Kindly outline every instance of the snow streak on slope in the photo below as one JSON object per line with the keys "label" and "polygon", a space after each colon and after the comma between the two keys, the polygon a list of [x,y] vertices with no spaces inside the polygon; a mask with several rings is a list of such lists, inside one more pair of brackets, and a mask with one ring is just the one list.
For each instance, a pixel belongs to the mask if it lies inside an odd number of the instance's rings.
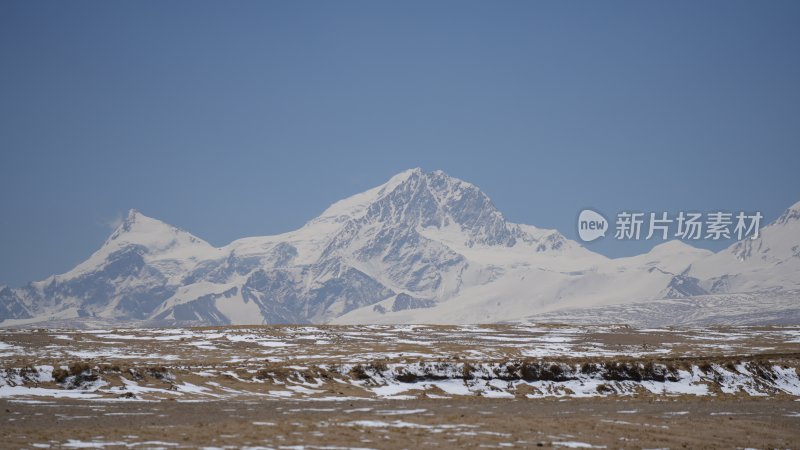
{"label": "snow streak on slope", "polygon": [[800,203],[791,208],[773,224],[763,229],[760,238],[741,242],[717,254],[675,241],[667,242],[642,255],[612,260],[586,249],[555,231],[510,223],[478,187],[438,171],[428,173],[413,168],[391,178],[387,183],[335,203],[298,230],[279,235],[240,239],[218,249],[188,233],[133,210],[99,250],[73,270],[18,289],[0,288],[0,318],[5,326],[46,321],[103,321],[160,325],[202,325],[278,323],[467,323],[507,321],[566,308],[579,308],[666,298],[675,299],[713,294],[800,288]]}

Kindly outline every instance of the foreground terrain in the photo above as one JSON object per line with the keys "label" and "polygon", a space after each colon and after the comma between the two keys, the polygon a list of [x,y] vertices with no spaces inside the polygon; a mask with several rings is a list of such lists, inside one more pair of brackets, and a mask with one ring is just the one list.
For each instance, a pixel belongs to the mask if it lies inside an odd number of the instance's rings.
{"label": "foreground terrain", "polygon": [[436,445],[457,447],[721,447],[800,447],[800,327],[744,327],[676,329],[635,329],[621,326],[495,325],[491,326],[293,326],[176,329],[58,330],[0,330],[0,436],[9,448],[52,447],[224,447],[309,448],[322,447],[399,448]]}

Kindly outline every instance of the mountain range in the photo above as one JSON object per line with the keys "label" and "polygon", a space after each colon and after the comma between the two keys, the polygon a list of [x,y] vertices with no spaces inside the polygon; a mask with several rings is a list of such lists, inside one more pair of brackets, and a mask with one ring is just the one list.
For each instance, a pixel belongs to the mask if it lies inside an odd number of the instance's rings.
{"label": "mountain range", "polygon": [[[683,304],[675,299],[703,299],[736,294],[757,306],[761,296],[780,297],[782,308],[797,312],[800,303],[800,201],[763,229],[756,239],[744,239],[717,253],[696,248],[677,240],[668,241],[641,255],[614,259],[595,253],[555,231],[509,222],[478,187],[439,171],[427,172],[415,168],[396,175],[382,185],[340,201],[297,230],[278,235],[239,239],[221,248],[213,246],[190,233],[132,210],[96,253],[70,271],[18,288],[0,286],[0,326],[26,326],[45,323],[77,326],[83,323],[148,326],[300,323],[480,323],[527,320],[554,314],[562,320],[570,320],[562,311],[593,308],[611,305],[658,305],[658,314],[668,319],[664,304]],[[798,314],[767,315],[774,321]]]}

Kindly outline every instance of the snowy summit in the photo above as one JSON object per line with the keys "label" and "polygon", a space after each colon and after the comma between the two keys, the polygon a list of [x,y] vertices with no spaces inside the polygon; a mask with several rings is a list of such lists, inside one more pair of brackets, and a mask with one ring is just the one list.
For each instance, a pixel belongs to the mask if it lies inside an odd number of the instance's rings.
{"label": "snowy summit", "polygon": [[800,203],[794,205],[772,224],[763,228],[758,239],[743,241],[715,254],[675,240],[659,245],[643,255],[612,260],[588,250],[557,232],[509,222],[480,188],[439,171],[425,172],[417,168],[399,173],[382,185],[337,202],[299,229],[276,236],[242,238],[218,249],[185,231],[132,210],[96,253],[70,271],[20,288],[0,287],[0,318],[6,326],[50,321],[77,322],[89,320],[157,325],[313,323],[472,323],[518,320],[538,313],[638,301],[763,291],[792,292],[800,287]]}

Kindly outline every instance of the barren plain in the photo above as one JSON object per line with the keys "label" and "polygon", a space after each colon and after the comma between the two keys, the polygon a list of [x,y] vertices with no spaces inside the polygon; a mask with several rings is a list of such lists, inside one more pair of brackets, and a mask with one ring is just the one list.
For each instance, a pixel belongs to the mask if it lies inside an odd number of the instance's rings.
{"label": "barren plain", "polygon": [[0,330],[0,434],[3,448],[344,448],[484,447],[647,448],[794,448],[800,445],[800,326],[636,329],[624,326],[523,325],[477,326],[282,326],[173,329],[37,330]]}

